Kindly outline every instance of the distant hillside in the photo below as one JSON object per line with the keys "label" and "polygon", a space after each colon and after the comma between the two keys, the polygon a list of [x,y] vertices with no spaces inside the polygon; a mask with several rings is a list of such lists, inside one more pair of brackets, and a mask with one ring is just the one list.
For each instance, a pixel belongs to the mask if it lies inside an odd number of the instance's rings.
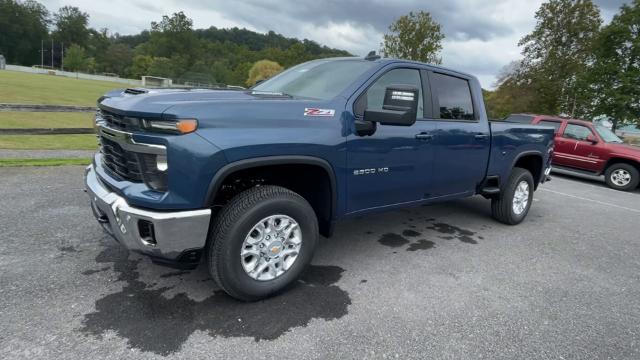
{"label": "distant hillside", "polygon": [[[308,60],[320,58],[342,56],[352,56],[349,52],[324,46],[307,39],[302,40],[285,37],[272,31],[264,34],[240,28],[222,29],[211,27],[207,29],[196,29],[192,31],[193,39],[186,42],[201,44],[190,48],[190,51],[166,52],[161,50],[164,41],[154,41],[154,37],[160,36],[157,32],[146,30],[137,35],[115,36],[112,41],[116,44],[125,45],[134,52],[155,58],[158,56],[168,58],[168,62],[154,65],[158,60],[137,58],[138,62],[149,62],[146,74],[175,78],[177,81],[208,82],[238,85],[244,85],[249,69],[254,62],[265,59],[275,61],[286,68]],[[132,66],[130,73],[134,76],[142,75],[135,72],[136,66]]]}
{"label": "distant hillside", "polygon": [[[97,30],[89,27],[89,14],[74,6],[64,6],[54,13],[37,1],[0,1],[0,53],[4,55],[8,63],[28,66],[41,65],[73,71],[116,74],[122,77],[138,78],[142,75],[152,75],[171,78],[178,82],[209,84],[214,83],[244,85],[248,78],[249,68],[260,59],[275,61],[285,68],[312,59],[336,56],[349,56],[346,51],[328,48],[313,41],[288,38],[273,32],[262,34],[244,29],[220,29],[213,27],[206,29],[193,29],[193,21],[182,12],[162,16],[159,22],[151,22],[149,29],[135,35],[111,34],[108,29]],[[43,43],[46,51],[45,57],[40,53]]]}

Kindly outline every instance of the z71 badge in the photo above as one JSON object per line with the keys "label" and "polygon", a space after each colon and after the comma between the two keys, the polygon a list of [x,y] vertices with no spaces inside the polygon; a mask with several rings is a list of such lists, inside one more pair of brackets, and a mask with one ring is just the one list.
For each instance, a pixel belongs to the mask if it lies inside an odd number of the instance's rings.
{"label": "z71 badge", "polygon": [[304,116],[311,116],[328,117],[332,117],[336,114],[334,109],[330,109],[310,108],[305,108],[304,112]]}

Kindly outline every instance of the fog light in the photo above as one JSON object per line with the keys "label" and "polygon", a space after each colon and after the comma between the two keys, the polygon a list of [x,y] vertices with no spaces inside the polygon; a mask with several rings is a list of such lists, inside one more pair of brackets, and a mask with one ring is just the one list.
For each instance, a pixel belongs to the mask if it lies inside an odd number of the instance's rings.
{"label": "fog light", "polygon": [[156,157],[156,166],[157,170],[163,172],[167,170],[168,168],[167,157],[164,155],[159,155],[157,156]]}

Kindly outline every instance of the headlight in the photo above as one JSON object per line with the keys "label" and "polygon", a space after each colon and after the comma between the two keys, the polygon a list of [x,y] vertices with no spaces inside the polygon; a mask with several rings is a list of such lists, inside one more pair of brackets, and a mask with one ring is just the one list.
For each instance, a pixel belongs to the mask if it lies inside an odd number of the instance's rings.
{"label": "headlight", "polygon": [[179,119],[175,121],[169,120],[150,120],[144,119],[143,124],[146,129],[153,130],[158,130],[164,132],[180,134],[187,134],[195,131],[198,127],[198,123],[196,119]]}

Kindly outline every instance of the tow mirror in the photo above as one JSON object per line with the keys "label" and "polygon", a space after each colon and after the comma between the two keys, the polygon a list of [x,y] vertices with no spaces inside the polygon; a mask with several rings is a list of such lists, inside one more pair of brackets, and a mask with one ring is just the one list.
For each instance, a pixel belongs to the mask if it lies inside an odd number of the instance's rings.
{"label": "tow mirror", "polygon": [[586,141],[587,141],[595,145],[596,143],[597,145],[598,141],[596,137],[592,134],[591,134],[587,136]]}
{"label": "tow mirror", "polygon": [[410,126],[414,124],[416,119],[419,97],[419,92],[418,87],[401,85],[393,85],[386,88],[385,93],[382,110],[377,110],[366,109],[364,113],[364,120],[370,122],[376,122],[383,125]]}

